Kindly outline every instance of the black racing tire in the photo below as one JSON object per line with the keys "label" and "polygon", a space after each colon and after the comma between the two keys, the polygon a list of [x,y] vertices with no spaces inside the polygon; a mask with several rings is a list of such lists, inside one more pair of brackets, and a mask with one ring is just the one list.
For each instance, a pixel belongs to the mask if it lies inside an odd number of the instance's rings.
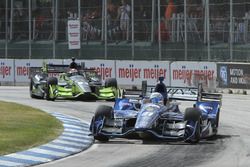
{"label": "black racing tire", "polygon": [[113,87],[117,88],[118,86],[116,78],[109,78],[105,80],[105,87]]}
{"label": "black racing tire", "polygon": [[30,83],[30,88],[29,86],[30,96],[32,98],[36,98],[36,97],[33,93],[32,95],[33,84],[33,80],[31,78]]}
{"label": "black racing tire", "polygon": [[218,111],[216,117],[214,126],[211,128],[213,128],[213,132],[215,136],[218,132],[219,123],[220,111]]}
{"label": "black racing tire", "polygon": [[105,105],[102,105],[98,106],[95,112],[95,116],[94,114],[95,117],[104,116],[109,118],[113,118],[113,108],[110,106]]}
{"label": "black racing tire", "polygon": [[185,121],[189,120],[192,121],[198,121],[196,120],[200,119],[201,115],[201,113],[200,109],[191,107],[190,108],[186,108],[184,115],[184,119]]}
{"label": "black racing tire", "polygon": [[[96,110],[94,115],[94,119],[100,117],[113,118],[113,108],[109,106],[104,105],[100,105]],[[99,141],[102,142],[107,142],[109,141],[109,137],[99,134],[95,134],[97,135],[94,135],[94,139]]]}
{"label": "black racing tire", "polygon": [[33,98],[39,99],[43,99],[43,96],[38,96],[33,94],[32,91],[34,84],[33,80],[31,78],[30,83],[29,89],[30,93],[30,97]]}
{"label": "black racing tire", "polygon": [[57,85],[58,83],[58,79],[55,77],[50,77],[52,78],[48,78],[47,83],[49,85]]}
{"label": "black racing tire", "polygon": [[56,99],[54,98],[50,98],[50,85],[57,85],[58,83],[58,79],[54,77],[50,77],[52,78],[48,78],[47,83],[47,87],[45,91],[46,93],[46,100],[50,101],[54,101]]}
{"label": "black racing tire", "polygon": [[219,126],[220,112],[219,110],[216,116],[216,122],[215,123],[217,129]]}
{"label": "black racing tire", "polygon": [[[184,120],[187,121],[193,121],[197,123],[197,125],[195,131],[194,138],[192,139],[186,140],[187,144],[188,143],[194,144],[199,143],[201,136],[201,111],[197,108],[187,108],[185,111]],[[186,127],[185,131],[191,130],[190,129]]]}

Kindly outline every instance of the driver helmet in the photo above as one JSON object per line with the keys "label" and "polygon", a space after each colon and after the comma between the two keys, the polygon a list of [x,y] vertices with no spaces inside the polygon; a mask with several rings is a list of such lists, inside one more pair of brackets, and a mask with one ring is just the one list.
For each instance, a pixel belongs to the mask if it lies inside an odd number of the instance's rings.
{"label": "driver helmet", "polygon": [[69,77],[73,76],[78,75],[78,70],[76,69],[70,69],[68,73],[68,74]]}
{"label": "driver helmet", "polygon": [[158,93],[159,92],[155,92],[150,95],[150,99],[151,103],[158,104],[163,104],[163,102],[164,98],[163,98],[162,94]]}
{"label": "driver helmet", "polygon": [[159,81],[162,82],[164,81],[164,77],[159,77]]}

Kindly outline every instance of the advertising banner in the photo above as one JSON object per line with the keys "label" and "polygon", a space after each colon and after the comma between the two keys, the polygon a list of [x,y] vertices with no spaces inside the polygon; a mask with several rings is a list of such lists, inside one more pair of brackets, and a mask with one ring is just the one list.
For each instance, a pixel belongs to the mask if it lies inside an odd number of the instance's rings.
{"label": "advertising banner", "polygon": [[169,62],[167,61],[116,61],[116,76],[118,83],[118,84],[129,85],[141,85],[143,80],[146,80],[148,85],[155,85],[160,77],[164,77],[165,78],[164,83],[169,86],[169,79],[170,81],[169,74]]}
{"label": "advertising banner", "polygon": [[178,61],[180,62],[175,62],[171,63],[171,86],[188,87],[197,87],[198,83],[202,83],[204,87],[207,87],[212,88],[216,87],[216,80],[217,76],[216,69],[216,63],[210,62],[194,62]]}
{"label": "advertising banner", "polygon": [[14,82],[14,75],[13,60],[11,59],[0,59],[0,82]]}
{"label": "advertising banner", "polygon": [[80,49],[81,45],[80,40],[80,21],[78,20],[68,20],[68,45],[69,49]]}
{"label": "advertising banner", "polygon": [[246,89],[250,88],[250,65],[248,64],[228,64],[218,63],[217,66],[217,71],[219,86],[221,88],[233,88],[242,89]]}
{"label": "advertising banner", "polygon": [[107,78],[113,78],[117,77],[114,75],[116,74],[115,69],[116,71],[115,66],[115,61],[111,60],[85,60],[85,67],[88,68],[94,68],[101,77],[103,81],[104,80]]}
{"label": "advertising banner", "polygon": [[13,59],[15,66],[15,74],[16,82],[29,82],[29,68],[32,67],[42,67],[43,62],[45,62],[47,64],[62,64],[62,60],[58,59],[50,59],[46,60],[40,59],[15,59],[14,61]]}

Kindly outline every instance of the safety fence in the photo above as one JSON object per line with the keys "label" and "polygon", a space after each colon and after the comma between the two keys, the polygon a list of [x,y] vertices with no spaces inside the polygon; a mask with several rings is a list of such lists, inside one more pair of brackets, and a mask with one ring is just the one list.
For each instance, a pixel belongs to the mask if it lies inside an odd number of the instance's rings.
{"label": "safety fence", "polygon": [[[81,59],[93,59],[92,55],[97,49],[100,55],[93,58],[112,60],[118,52],[117,59],[136,60],[169,60],[174,61],[178,60],[193,61],[197,60],[208,61],[232,61],[249,62],[250,32],[250,2],[246,0],[239,0],[235,1],[231,0],[191,0],[187,1],[179,0],[125,0],[121,1],[115,0],[17,0],[2,0],[0,3],[0,58],[29,58],[33,59],[38,58],[55,59],[64,58],[68,55],[76,54]],[[72,20],[79,22],[80,28],[78,34],[79,45],[74,52],[68,47],[70,30],[67,23]],[[150,54],[143,57],[139,56],[147,54],[140,50],[149,50]],[[95,49],[85,51],[91,47]],[[41,57],[42,54],[47,57]]]}

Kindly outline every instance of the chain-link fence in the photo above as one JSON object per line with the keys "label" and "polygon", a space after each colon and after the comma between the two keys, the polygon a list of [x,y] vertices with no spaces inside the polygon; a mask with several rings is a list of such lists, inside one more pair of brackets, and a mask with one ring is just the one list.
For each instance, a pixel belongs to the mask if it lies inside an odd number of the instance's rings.
{"label": "chain-link fence", "polygon": [[[67,58],[73,56],[86,59],[115,59],[138,60],[170,60],[215,61],[234,61],[249,62],[250,26],[250,0],[190,0],[188,1],[178,0],[90,0],[3,0],[0,3],[0,58]],[[80,31],[81,49],[75,50],[68,49],[68,34],[69,30],[67,26],[68,20],[79,20],[81,26]]]}

